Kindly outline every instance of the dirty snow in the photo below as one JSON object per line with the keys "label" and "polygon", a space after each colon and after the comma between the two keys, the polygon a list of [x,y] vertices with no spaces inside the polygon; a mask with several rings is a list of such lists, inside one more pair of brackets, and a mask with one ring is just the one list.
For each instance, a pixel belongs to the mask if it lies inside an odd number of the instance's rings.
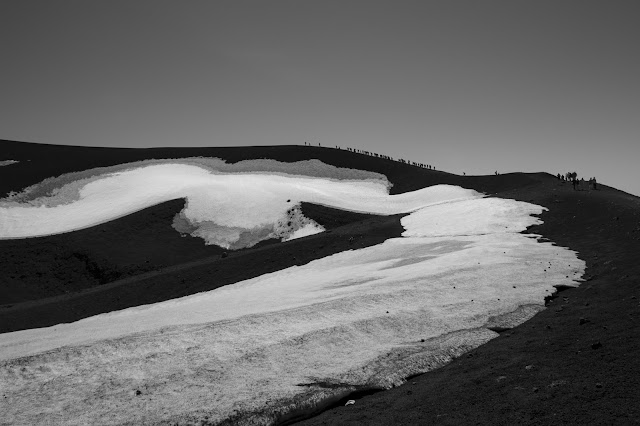
{"label": "dirty snow", "polygon": [[[2,235],[22,235],[35,228],[37,233],[70,230],[69,214],[86,226],[118,216],[177,196],[190,200],[183,214],[193,224],[209,222],[220,228],[247,230],[274,225],[299,201],[308,201],[345,209],[382,214],[413,212],[402,219],[405,234],[376,246],[349,251],[210,291],[174,300],[99,315],[73,323],[0,335],[0,377],[4,395],[0,407],[8,423],[134,424],[218,422],[233,417],[238,424],[272,424],[278,416],[348,393],[358,386],[385,388],[401,383],[405,377],[435,368],[498,335],[487,327],[519,324],[543,308],[543,299],[558,285],[576,285],[585,268],[574,252],[519,233],[539,220],[530,215],[542,213],[543,207],[517,201],[483,197],[473,191],[442,185],[390,197],[383,182],[311,178],[297,175],[241,174],[214,174],[197,166],[161,164],[113,174],[82,187],[78,201],[52,209],[32,207],[15,214],[15,206],[4,209]],[[66,215],[55,209],[69,205]],[[294,232],[305,233],[309,223]]]}
{"label": "dirty snow", "polygon": [[[38,204],[9,201],[0,202],[0,238],[27,238],[68,232],[100,224],[166,201],[186,197],[187,205],[180,215],[193,228],[192,235],[204,239],[206,243],[234,249],[249,247],[262,240],[277,237],[285,240],[323,230],[318,224],[298,220],[284,234],[276,229],[279,223],[286,222],[290,209],[303,201],[326,205],[341,209],[381,214],[390,214],[411,211],[425,206],[458,198],[476,198],[480,196],[473,191],[444,185],[408,194],[388,196],[388,181],[380,179],[357,180],[314,177],[294,174],[257,172],[230,173],[210,170],[203,165],[172,163],[167,162],[142,166],[67,183],[62,187],[51,191],[51,196],[40,198]],[[290,167],[299,173],[299,165],[295,162]],[[335,168],[337,176],[342,169]],[[287,170],[280,165],[279,170]]]}

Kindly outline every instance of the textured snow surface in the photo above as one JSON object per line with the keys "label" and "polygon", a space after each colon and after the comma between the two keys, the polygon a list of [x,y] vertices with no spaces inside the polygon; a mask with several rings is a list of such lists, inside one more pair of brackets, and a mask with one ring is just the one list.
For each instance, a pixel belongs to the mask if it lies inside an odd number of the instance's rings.
{"label": "textured snow surface", "polygon": [[[185,217],[211,220],[205,205],[213,199],[231,203],[238,219],[227,215],[223,206],[214,214],[218,224],[246,229],[261,220],[250,212],[258,204],[277,220],[296,201],[305,200],[353,210],[386,213],[414,211],[402,219],[405,234],[376,246],[345,252],[207,292],[165,302],[103,314],[73,323],[0,335],[0,381],[3,385],[0,409],[6,422],[18,424],[137,424],[217,422],[230,418],[234,424],[270,424],[291,412],[308,409],[361,387],[387,388],[401,383],[405,377],[432,369],[498,335],[488,327],[513,327],[543,309],[543,299],[558,285],[576,285],[585,265],[574,252],[518,232],[539,221],[530,215],[542,213],[542,207],[516,201],[482,197],[475,192],[451,186],[437,186],[398,196],[387,196],[385,183],[368,180],[361,182],[262,174],[224,176],[183,165],[156,165],[126,176],[127,181],[147,185],[150,171],[164,184],[150,187],[147,200],[161,200],[169,194],[189,192]],[[139,195],[135,185],[125,186],[118,176],[84,186],[78,202],[114,196],[127,198],[126,188]],[[250,197],[232,197],[232,191],[249,191]],[[223,196],[211,194],[211,187],[223,192]]]}
{"label": "textured snow surface", "polygon": [[[101,170],[97,176],[87,176],[68,182],[64,179],[56,179],[63,185],[59,187],[52,182],[40,184],[48,189],[48,195],[23,203],[19,195],[0,203],[0,238],[26,238],[67,232],[100,224],[171,199],[187,198],[187,206],[179,215],[185,222],[179,230],[189,229],[191,234],[204,239],[207,243],[233,249],[251,246],[262,240],[276,237],[285,240],[322,231],[321,227],[307,219],[294,221],[295,226],[284,229],[281,225],[290,223],[288,216],[292,208],[304,201],[355,211],[383,214],[390,214],[411,211],[428,205],[461,197],[466,198],[479,196],[474,191],[448,186],[393,196],[388,195],[389,182],[382,175],[333,167],[317,162],[302,162],[309,166],[310,174],[324,177],[284,173],[289,168],[291,173],[302,173],[303,169],[299,163],[281,163],[263,160],[260,168],[270,168],[278,172],[249,172],[243,161],[230,171],[231,166],[221,162],[210,164],[201,159],[193,159],[189,162],[179,163],[166,161],[139,164],[120,171]],[[39,192],[37,186],[26,192]],[[353,176],[370,179],[352,180]],[[338,178],[328,177],[332,172]]]}

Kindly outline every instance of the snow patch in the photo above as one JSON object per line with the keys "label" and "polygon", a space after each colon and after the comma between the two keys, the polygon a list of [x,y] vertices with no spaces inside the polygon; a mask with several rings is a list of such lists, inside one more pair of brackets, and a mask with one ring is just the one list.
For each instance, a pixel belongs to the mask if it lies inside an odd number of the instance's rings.
{"label": "snow patch", "polygon": [[[36,187],[11,199],[0,202],[0,239],[37,237],[73,231],[106,222],[172,199],[186,198],[187,204],[174,221],[174,228],[179,232],[202,238],[207,243],[233,249],[249,247],[265,239],[278,238],[285,240],[321,231],[320,226],[303,217],[300,211],[290,209],[304,201],[352,211],[382,214],[392,214],[412,211],[431,204],[481,197],[477,192],[447,185],[441,185],[407,194],[388,195],[388,181],[379,179],[350,180],[279,173],[211,171],[200,164],[189,164],[164,162],[141,166],[67,182],[64,186],[49,188],[49,195],[22,202],[22,198],[41,191]],[[369,176],[326,166],[314,169],[315,174],[328,174],[332,169],[339,177]],[[282,163],[274,169],[299,171],[300,164]],[[190,161],[204,163],[205,159]]]}
{"label": "snow patch", "polygon": [[[78,200],[54,207],[0,205],[0,236],[69,230],[106,220],[173,198],[187,198],[187,207],[174,218],[174,229],[231,247],[247,246],[265,238],[291,239],[318,229],[316,224],[303,216],[298,203],[306,201],[354,211],[382,214],[409,212],[402,220],[404,235],[371,247],[341,253],[210,291],[159,303],[94,316],[73,323],[0,334],[0,383],[4,384],[0,410],[8,423],[104,424],[213,423],[235,419],[250,424],[270,424],[302,407],[314,406],[354,388],[386,388],[400,384],[408,376],[433,369],[498,335],[491,328],[513,327],[543,309],[544,297],[561,285],[576,285],[586,266],[573,251],[519,233],[540,220],[531,216],[543,212],[543,207],[511,200],[484,198],[476,192],[444,184],[392,197],[383,181],[359,181],[281,174],[212,172],[201,164],[153,164],[108,175],[76,187]],[[345,384],[327,390],[321,383]]]}

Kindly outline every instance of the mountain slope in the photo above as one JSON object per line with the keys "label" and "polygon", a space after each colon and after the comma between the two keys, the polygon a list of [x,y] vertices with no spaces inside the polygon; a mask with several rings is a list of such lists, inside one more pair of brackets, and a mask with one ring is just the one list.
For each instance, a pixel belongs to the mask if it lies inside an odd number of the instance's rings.
{"label": "mountain slope", "polygon": [[[547,424],[564,423],[620,424],[640,421],[635,406],[639,396],[638,332],[640,271],[636,253],[640,252],[640,199],[600,184],[597,191],[574,191],[570,185],[546,173],[472,177],[427,170],[369,156],[327,148],[309,147],[188,148],[136,150],[55,146],[1,141],[3,160],[19,161],[0,168],[0,195],[19,190],[51,176],[148,158],[175,158],[187,156],[215,156],[231,161],[266,157],[288,162],[316,158],[333,165],[384,173],[393,184],[392,193],[400,193],[439,183],[453,184],[507,198],[530,202],[550,209],[541,215],[544,224],[528,229],[578,253],[587,262],[586,281],[579,288],[562,291],[540,315],[442,368],[415,378],[403,386],[357,400],[356,405],[340,406],[302,423],[313,424]],[[171,218],[181,208],[182,200],[175,200],[87,230],[41,239],[0,241],[2,284],[0,308],[0,326],[4,332],[74,320],[110,310],[178,297],[209,289],[202,278],[215,270],[221,286],[345,250],[375,244],[402,233],[399,216],[384,217],[356,215],[312,205],[302,206],[305,213],[334,231],[284,243],[268,244],[222,257],[221,249],[203,246],[170,230]],[[42,288],[42,277],[51,271],[71,271],[52,289]],[[177,275],[185,285],[179,289],[169,284]]]}

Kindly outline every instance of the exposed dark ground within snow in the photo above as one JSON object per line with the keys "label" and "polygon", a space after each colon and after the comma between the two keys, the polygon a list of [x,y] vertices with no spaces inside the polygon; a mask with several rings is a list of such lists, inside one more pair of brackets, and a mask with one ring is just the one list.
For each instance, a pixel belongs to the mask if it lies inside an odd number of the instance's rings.
{"label": "exposed dark ground within snow", "polygon": [[[548,174],[514,174],[480,177],[464,177],[407,166],[389,161],[332,149],[309,147],[275,147],[137,150],[60,147],[1,141],[5,156],[20,162],[0,169],[0,196],[63,173],[149,158],[170,158],[199,155],[220,157],[233,161],[265,157],[287,162],[315,158],[330,164],[384,173],[393,184],[392,194],[438,183],[446,183],[545,206],[550,210],[540,215],[544,223],[528,230],[540,234],[557,244],[575,250],[587,264],[586,281],[578,288],[564,290],[548,303],[548,308],[530,320],[442,368],[414,378],[403,386],[357,399],[356,404],[336,407],[302,423],[322,424],[620,424],[640,422],[637,402],[640,398],[640,342],[640,261],[640,199],[600,184],[597,191],[576,191]],[[106,224],[73,233],[35,239],[0,241],[0,331],[5,332],[71,321],[99,313],[182,296],[210,289],[210,280],[199,279],[216,269],[217,285],[224,285],[352,248],[374,245],[401,233],[400,216],[380,217],[348,213],[312,205],[303,205],[304,214],[333,231],[284,243],[269,242],[222,257],[222,249],[204,245],[196,238],[182,238],[169,224],[184,202],[176,199]],[[184,287],[162,285],[164,276],[184,279]]]}

